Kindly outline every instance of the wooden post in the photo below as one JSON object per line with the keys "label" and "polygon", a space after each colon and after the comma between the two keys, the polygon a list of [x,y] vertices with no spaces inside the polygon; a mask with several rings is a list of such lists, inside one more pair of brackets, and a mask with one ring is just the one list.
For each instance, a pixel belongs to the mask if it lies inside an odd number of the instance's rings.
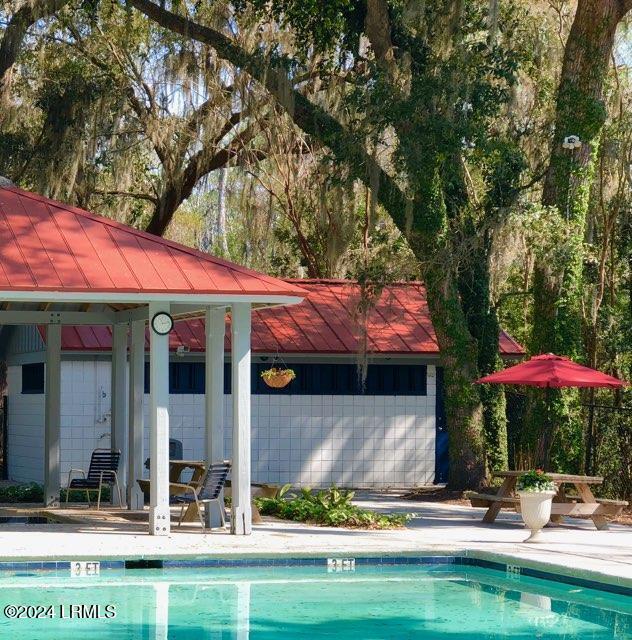
{"label": "wooden post", "polygon": [[[208,307],[206,311],[205,322],[206,346],[205,359],[205,440],[206,460],[207,464],[223,460],[224,456],[224,350],[225,328],[225,309]],[[206,508],[206,527],[221,527],[221,516],[218,510]],[[223,499],[223,494],[220,498],[220,504]]]}
{"label": "wooden post", "polygon": [[252,514],[251,509],[251,453],[250,434],[251,422],[250,418],[251,370],[250,336],[251,330],[251,304],[241,302],[232,304],[232,317],[231,321],[232,339],[231,363],[232,374],[233,437],[232,500],[231,534],[247,535],[251,533]]}
{"label": "wooden post", "polygon": [[45,426],[44,449],[44,506],[58,505],[61,485],[60,460],[61,384],[61,324],[47,325],[46,332],[45,380]]}
{"label": "wooden post", "polygon": [[137,483],[137,479],[141,478],[143,474],[144,451],[143,446],[143,408],[144,386],[145,344],[145,320],[131,321],[130,359],[129,370],[129,420],[127,502],[129,509],[142,510],[144,505],[144,495]]}
{"label": "wooden post", "polygon": [[[128,444],[128,396],[127,373],[127,324],[115,324],[112,328],[112,355],[111,378],[111,443],[112,449],[121,451],[118,473],[117,473],[122,495],[126,497],[127,470],[128,458],[127,454]],[[112,490],[112,504],[122,507],[118,502],[118,491]]]}
{"label": "wooden post", "polygon": [[150,429],[150,535],[168,535],[170,531],[169,484],[169,335],[158,335],[151,327],[151,319],[159,312],[169,312],[170,308],[169,303],[150,303],[149,308],[150,330],[150,409],[149,413]]}

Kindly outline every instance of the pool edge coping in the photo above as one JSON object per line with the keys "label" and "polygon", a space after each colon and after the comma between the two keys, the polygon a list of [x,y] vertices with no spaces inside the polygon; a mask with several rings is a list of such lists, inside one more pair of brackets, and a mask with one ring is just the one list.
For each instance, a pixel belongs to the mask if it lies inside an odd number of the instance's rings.
{"label": "pool edge coping", "polygon": [[453,564],[459,566],[475,566],[507,572],[509,567],[518,567],[522,576],[531,577],[624,595],[632,596],[632,578],[617,576],[589,569],[576,569],[560,564],[525,558],[509,553],[466,548],[462,549],[392,552],[368,551],[359,553],[343,552],[312,552],[285,554],[280,553],[162,554],[150,554],[122,556],[60,556],[55,558],[29,557],[5,559],[0,555],[0,577],[6,572],[42,570],[69,571],[71,561],[99,561],[103,570],[127,569],[127,564],[138,564],[140,569],[144,563],[147,568],[231,568],[262,566],[286,567],[316,564],[318,560],[330,558],[354,558],[359,565],[386,564]]}

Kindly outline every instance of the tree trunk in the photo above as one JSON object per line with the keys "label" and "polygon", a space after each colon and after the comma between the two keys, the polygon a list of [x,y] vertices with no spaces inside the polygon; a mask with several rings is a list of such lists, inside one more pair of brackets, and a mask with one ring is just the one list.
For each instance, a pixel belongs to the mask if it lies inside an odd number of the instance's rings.
{"label": "tree trunk", "polygon": [[183,185],[178,182],[170,182],[165,185],[160,196],[157,201],[149,223],[146,228],[146,232],[162,237],[172,219],[175,212],[180,205],[190,194],[193,189],[188,189],[183,194]]}
{"label": "tree trunk", "polygon": [[[551,157],[545,181],[542,201],[545,206],[555,207],[559,216],[566,221],[568,245],[554,264],[537,262],[534,286],[535,304],[533,339],[534,352],[556,351],[575,357],[581,354],[581,324],[582,244],[584,237],[589,193],[594,174],[596,154],[602,129],[606,118],[606,108],[603,102],[603,86],[610,62],[616,28],[624,14],[623,3],[616,0],[580,0],[566,45],[561,78],[557,96],[555,132]],[[571,150],[563,148],[564,139],[571,135],[580,136],[581,148]]]}
{"label": "tree trunk", "polygon": [[486,474],[484,459],[484,445],[481,425],[483,418],[478,388],[471,383],[478,377],[476,345],[467,327],[454,277],[449,271],[437,265],[426,267],[423,271],[430,311],[439,346],[444,374],[445,406],[449,440],[449,454],[450,464],[448,485],[453,489],[476,489],[484,482]]}
{"label": "tree trunk", "polygon": [[[477,361],[478,371],[481,376],[490,374],[502,368],[502,362],[499,353],[499,342],[500,326],[495,308],[491,303],[490,292],[489,253],[491,246],[491,238],[488,231],[480,239],[481,246],[474,249],[471,254],[468,265],[463,269],[460,279],[460,290],[462,303],[470,332],[476,340],[478,356]],[[488,468],[495,471],[507,469],[508,463],[506,404],[504,389],[501,385],[480,385],[480,396],[483,408],[483,429],[485,441],[485,455]]]}
{"label": "tree trunk", "polygon": [[[542,202],[545,206],[554,207],[563,221],[564,241],[556,248],[555,255],[536,261],[534,277],[534,312],[531,349],[534,353],[553,352],[575,358],[582,356],[582,319],[581,315],[583,248],[588,202],[600,137],[607,113],[603,100],[603,87],[610,63],[617,25],[632,5],[630,0],[579,0],[573,24],[567,40],[556,106],[555,131],[550,161],[544,185]],[[577,424],[578,406],[576,391],[552,394],[550,422],[554,429],[562,428],[571,437],[581,425]],[[539,431],[536,423],[543,423],[543,403],[534,392],[531,403],[532,437]],[[578,136],[582,145],[575,149],[563,148],[563,142],[569,136]],[[549,443],[555,442],[555,432],[546,437]],[[545,461],[550,456],[548,452],[543,452]]]}
{"label": "tree trunk", "polygon": [[210,253],[215,239],[215,227],[214,206],[207,204],[204,215],[204,225],[199,244],[199,250],[206,253]]}
{"label": "tree trunk", "polygon": [[163,236],[176,211],[183,201],[190,197],[200,178],[218,169],[225,169],[229,162],[235,154],[234,149],[225,148],[208,157],[204,149],[199,151],[188,163],[182,171],[174,172],[169,170],[165,167],[165,178],[163,178],[163,190],[155,206],[150,220],[146,227],[146,231],[158,236]]}
{"label": "tree trunk", "polygon": [[221,168],[218,174],[218,205],[216,227],[216,231],[215,236],[219,243],[219,249],[223,257],[227,257],[229,254],[227,238],[226,200],[227,194],[227,168]]}

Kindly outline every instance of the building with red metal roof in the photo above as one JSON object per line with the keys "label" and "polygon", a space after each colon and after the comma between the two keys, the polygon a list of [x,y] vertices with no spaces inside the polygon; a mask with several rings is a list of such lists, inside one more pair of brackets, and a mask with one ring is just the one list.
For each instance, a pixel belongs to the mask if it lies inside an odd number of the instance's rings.
{"label": "building with red metal roof", "polygon": [[[253,353],[252,375],[253,477],[259,482],[321,486],[338,485],[378,487],[405,486],[446,481],[449,460],[442,401],[442,369],[438,366],[439,351],[429,314],[423,285],[419,283],[398,283],[387,286],[368,316],[366,325],[368,369],[364,388],[358,381],[358,365],[364,330],[358,319],[359,286],[351,281],[289,281],[305,290],[304,302],[293,306],[261,309],[253,312],[251,341]],[[68,400],[72,414],[73,454],[85,458],[103,431],[101,424],[107,422],[112,334],[108,326],[64,326],[62,331],[63,379],[73,392]],[[185,458],[198,459],[203,448],[202,422],[205,382],[204,358],[205,324],[202,318],[178,320],[170,336],[170,403],[172,415],[171,436]],[[31,419],[25,407],[25,394],[38,392],[32,381],[39,365],[31,364],[44,347],[43,336],[32,326],[29,333],[15,334],[9,351],[12,425],[26,424]],[[286,389],[269,389],[261,378],[261,372],[273,365],[292,367],[297,377]],[[230,416],[231,375],[229,361],[231,345],[230,318],[223,343],[227,358],[224,374],[225,413]],[[524,349],[503,332],[498,343],[504,359],[521,358]],[[26,461],[20,479],[34,479],[32,467]],[[225,432],[226,444],[231,442],[230,425]],[[86,423],[81,432],[73,425]],[[39,371],[41,389],[43,372]]]}
{"label": "building with red metal roof", "polygon": [[[365,330],[367,340],[366,351],[373,355],[410,356],[438,356],[439,349],[429,313],[424,286],[418,282],[395,283],[386,286],[369,313],[365,328],[358,316],[360,289],[356,282],[344,280],[285,280],[289,284],[299,286],[304,293],[304,301],[297,305],[268,308],[253,312],[251,346],[255,354],[331,354],[356,356],[360,352]],[[108,326],[64,326],[62,333],[62,349],[69,351],[110,351],[112,342],[111,331]],[[205,347],[204,319],[198,318],[176,322],[170,337],[170,350],[184,349],[193,353],[202,353]],[[524,348],[503,330],[499,338],[500,353],[503,358],[518,358],[524,355]],[[228,325],[225,340],[225,349],[230,352],[230,328]]]}
{"label": "building with red metal roof", "polygon": [[[249,533],[250,468],[254,481],[312,486],[410,486],[445,481],[449,462],[439,352],[423,285],[416,282],[387,284],[362,321],[359,311],[361,292],[356,282],[329,280],[279,280],[81,210],[14,188],[0,188],[0,325],[13,326],[0,334],[8,369],[8,447],[5,454],[11,480],[44,482],[46,499],[53,501],[71,468],[87,468],[92,450],[104,447],[126,449],[130,428],[135,443],[123,472],[132,502],[142,507],[136,480],[148,474],[142,466],[143,451],[159,451],[159,465],[151,464],[151,484],[161,490],[150,509],[150,533],[168,533],[168,438],[176,454],[190,460],[233,458],[233,521],[239,523],[239,533]],[[296,379],[283,389],[270,389],[260,374],[285,362],[295,370]],[[522,357],[524,349],[503,332],[498,341],[503,358]]]}

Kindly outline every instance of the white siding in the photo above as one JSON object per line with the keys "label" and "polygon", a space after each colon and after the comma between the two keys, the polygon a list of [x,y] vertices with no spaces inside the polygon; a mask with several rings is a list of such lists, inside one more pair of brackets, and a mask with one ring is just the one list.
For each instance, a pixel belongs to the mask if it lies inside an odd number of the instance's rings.
{"label": "white siding", "polygon": [[[367,487],[407,486],[432,483],[434,479],[435,457],[435,368],[428,365],[427,396],[322,396],[252,395],[252,475],[255,482],[286,483],[315,487],[332,485]],[[109,446],[110,416],[110,362],[84,361],[64,361],[62,365],[62,484],[70,467],[87,469],[91,451],[98,446]],[[41,481],[43,469],[43,395],[21,395],[20,367],[9,367],[9,475],[11,479]],[[199,459],[204,457],[204,404],[202,395],[170,395],[170,436],[183,442],[184,459]],[[230,396],[225,396],[226,434],[226,457],[230,459],[232,406]],[[145,458],[149,450],[147,425],[145,431]],[[145,395],[145,416],[149,398]]]}
{"label": "white siding", "polygon": [[10,451],[8,475],[10,479],[25,482],[33,481],[43,483],[44,473],[43,465],[44,421],[44,395],[21,394],[22,379],[20,366],[10,366],[7,370],[8,396],[8,447]]}

